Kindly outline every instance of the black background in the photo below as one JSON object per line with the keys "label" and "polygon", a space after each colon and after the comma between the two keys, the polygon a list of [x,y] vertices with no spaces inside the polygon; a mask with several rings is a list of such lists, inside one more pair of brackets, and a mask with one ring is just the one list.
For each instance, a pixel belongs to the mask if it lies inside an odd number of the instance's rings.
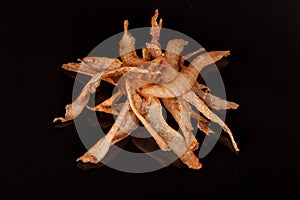
{"label": "black background", "polygon": [[[205,1],[188,0],[178,1],[138,0],[140,1],[102,1],[56,2],[30,1],[6,3],[1,5],[1,93],[2,108],[1,155],[1,177],[3,195],[27,195],[39,197],[60,198],[62,192],[66,196],[104,199],[103,194],[128,198],[184,196],[199,198],[217,197],[222,198],[266,198],[275,197],[294,198],[299,197],[296,187],[299,182],[299,133],[297,125],[299,100],[297,82],[299,80],[300,10],[299,2],[290,0],[280,1],[221,1],[217,0]],[[232,154],[226,147],[218,144],[210,154],[202,160],[203,169],[196,171],[171,166],[154,172],[142,174],[130,174],[103,167],[92,170],[83,171],[77,168],[75,159],[86,151],[76,132],[74,125],[61,129],[54,129],[51,123],[53,118],[64,114],[64,106],[71,102],[73,79],[67,76],[60,67],[64,63],[72,62],[87,55],[95,46],[105,39],[122,31],[124,19],[129,19],[131,29],[150,25],[150,18],[157,7],[160,11],[160,15],[164,20],[163,26],[189,35],[209,50],[230,50],[232,54],[229,59],[230,63],[221,71],[228,99],[240,103],[240,109],[229,112],[226,121],[233,131],[241,150],[239,155]]]}

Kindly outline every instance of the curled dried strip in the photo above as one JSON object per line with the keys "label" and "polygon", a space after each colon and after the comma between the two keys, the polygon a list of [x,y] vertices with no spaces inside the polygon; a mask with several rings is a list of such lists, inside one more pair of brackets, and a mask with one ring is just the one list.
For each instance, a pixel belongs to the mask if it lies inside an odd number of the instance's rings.
{"label": "curled dried strip", "polygon": [[192,104],[207,118],[215,122],[221,126],[226,133],[228,133],[229,136],[236,151],[239,151],[239,149],[234,139],[233,135],[231,131],[227,126],[217,115],[213,113],[205,103],[192,91],[184,95],[183,94],[183,98],[187,100],[188,102]]}
{"label": "curled dried strip", "polygon": [[109,148],[112,144],[117,142],[129,135],[130,133],[138,127],[137,124],[137,119],[135,118],[131,119],[132,115],[129,114],[129,108],[130,110],[129,103],[125,102],[114,124],[108,133],[102,138],[81,157],[77,159],[77,161],[81,161],[85,163],[88,162],[93,163],[97,163],[101,161],[107,153],[109,150]]}
{"label": "curled dried strip", "polygon": [[148,61],[150,61],[151,57],[151,54],[147,48],[142,48],[142,54],[143,60]]}
{"label": "curled dried strip", "polygon": [[59,121],[64,122],[71,120],[72,120],[77,117],[81,113],[83,109],[87,104],[89,100],[91,94],[95,93],[97,87],[99,87],[101,79],[102,79],[117,73],[123,74],[126,72],[133,70],[140,73],[149,73],[149,71],[147,70],[137,68],[133,67],[121,67],[121,68],[110,71],[98,73],[92,77],[88,83],[85,86],[80,94],[77,98],[73,103],[67,105],[65,109],[66,109],[65,117],[59,117],[54,119],[53,122]]}
{"label": "curled dried strip", "polygon": [[120,68],[122,64],[122,62],[118,59],[103,57],[86,57],[81,60],[79,58],[80,63],[71,63],[65,64],[61,67],[67,70],[76,72],[84,74],[91,76],[99,72],[102,72],[106,70],[112,70]]}
{"label": "curled dried strip", "polygon": [[192,89],[198,97],[199,96],[210,108],[218,110],[225,109],[236,109],[240,106],[239,105],[233,102],[227,101],[220,98],[208,92],[201,91],[204,87],[205,89],[204,85],[197,83],[196,83]]}
{"label": "curled dried strip", "polygon": [[204,51],[206,50],[203,48],[199,48],[199,49],[193,52],[189,53],[186,55],[181,57],[178,66],[179,64],[179,71],[181,71],[184,67],[185,69],[184,62],[184,61],[189,59],[195,55]]}
{"label": "curled dried strip", "polygon": [[[193,129],[190,120],[190,115],[191,109],[190,105],[185,102],[184,103],[180,101],[176,98],[164,98],[166,99],[162,99],[162,101],[167,110],[171,113],[173,117],[178,124],[185,138],[186,143],[191,150],[193,151],[197,149],[198,149],[199,145],[193,133],[192,132]],[[189,110],[186,113],[185,109]],[[182,107],[185,106],[187,107]]]}
{"label": "curled dried strip", "polygon": [[[201,168],[201,164],[193,152],[199,145],[192,133],[191,117],[198,119],[198,128],[208,135],[211,131],[208,119],[218,123],[228,134],[236,151],[239,151],[230,130],[222,120],[209,109],[209,107],[217,109],[236,109],[238,105],[232,102],[228,102],[210,94],[207,87],[197,83],[197,78],[201,70],[205,67],[219,60],[223,57],[229,55],[229,51],[217,51],[205,53],[197,57],[185,68],[183,60],[188,59],[205,49],[202,48],[185,56],[180,55],[187,42],[183,40],[179,39],[169,41],[165,52],[163,55],[159,41],[160,33],[162,26],[162,19],[157,24],[158,10],[156,10],[154,15],[151,19],[151,26],[150,33],[153,39],[142,50],[143,58],[138,57],[135,50],[135,39],[128,31],[128,21],[124,20],[124,34],[120,42],[120,55],[122,62],[118,59],[98,57],[87,57],[81,60],[81,63],[71,63],[62,66],[64,69],[88,75],[92,77],[76,100],[71,104],[67,105],[66,110],[65,118],[55,118],[54,121],[60,120],[64,122],[72,119],[78,116],[87,103],[90,96],[100,84],[101,79],[107,81],[118,86],[120,92],[91,109],[103,112],[114,114],[118,116],[114,124],[108,134],[95,144],[91,149],[78,159],[84,162],[96,163],[102,160],[111,145],[127,137],[132,131],[136,129],[138,121],[142,123],[158,145],[163,150],[171,150],[187,165],[191,168],[196,169]],[[162,111],[160,102],[158,96],[163,102],[181,128],[183,136],[168,125],[162,116]],[[124,103],[116,104],[114,103],[122,94],[127,95],[127,101]],[[206,118],[203,117],[193,111],[190,104],[194,105]],[[127,72],[131,72],[123,78],[120,78]],[[114,110],[111,108],[114,104]]]}
{"label": "curled dried strip", "polygon": [[204,51],[205,51],[205,49],[201,47],[202,48],[200,48],[197,50],[186,55],[182,57],[184,59],[182,60],[187,60],[194,56],[195,55]]}
{"label": "curled dried strip", "polygon": [[168,62],[172,67],[178,71],[179,71],[179,62],[181,59],[181,53],[186,45],[188,44],[188,41],[186,41],[182,39],[173,39],[175,40],[170,40],[167,45],[165,53],[165,57]]}
{"label": "curled dried strip", "polygon": [[151,43],[146,43],[146,48],[147,46],[148,51],[153,58],[157,58],[161,56],[162,56],[162,51],[159,45]]}
{"label": "curled dried strip", "polygon": [[91,79],[85,86],[80,94],[77,98],[72,104],[68,104],[65,108],[66,110],[65,117],[59,117],[54,119],[53,122],[59,121],[64,122],[71,120],[77,117],[81,113],[83,109],[87,104],[89,100],[90,96],[90,94],[95,93],[95,92],[98,86],[99,88],[100,82],[100,81],[104,72],[99,72],[101,73],[98,73],[94,76]]}
{"label": "curled dried strip", "polygon": [[[62,65],[62,68],[66,70],[71,71],[82,74],[87,75],[92,77],[96,75],[95,74],[99,73],[93,69],[88,65],[80,63],[70,63]],[[109,75],[115,75],[113,76],[121,75],[125,72],[120,71],[120,68],[117,68],[111,71],[108,71]],[[101,79],[114,85],[117,83],[111,78],[112,77],[107,76],[105,77],[104,77]],[[101,72],[103,71],[98,71]]]}
{"label": "curled dried strip", "polygon": [[125,20],[124,23],[124,33],[122,38],[119,43],[120,45],[119,53],[122,61],[126,64],[124,65],[133,66],[137,66],[143,64],[144,60],[143,59],[138,57],[136,53],[135,46],[135,39],[128,31],[128,20]]}
{"label": "curled dried strip", "polygon": [[95,70],[91,69],[88,67],[81,66],[80,63],[67,63],[69,64],[64,64],[63,63],[62,68],[66,70],[71,71],[78,73],[79,73],[90,76],[94,76],[97,72]]}
{"label": "curled dried strip", "polygon": [[140,111],[141,107],[143,102],[141,98],[135,91],[130,88],[130,84],[128,79],[126,79],[125,82],[127,95],[130,105],[130,106],[134,113],[147,130],[150,134],[155,140],[158,146],[164,151],[168,151],[169,149],[168,145],[167,145],[150,124],[142,115]]}
{"label": "curled dried strip", "polygon": [[171,82],[166,84],[157,85],[153,85],[146,87],[142,88],[141,93],[146,96],[153,96],[161,98],[172,98],[176,97],[181,96],[185,94],[191,90],[192,86],[196,83],[198,75],[203,68],[219,60],[224,56],[228,56],[229,55],[229,51],[213,51],[201,55],[194,59],[191,64],[187,67],[182,69],[178,74],[175,79]]}
{"label": "curled dried strip", "polygon": [[181,97],[178,97],[178,105],[180,112],[181,119],[180,124],[182,124],[183,130],[182,130],[188,145],[190,146],[191,150],[195,150],[198,149],[199,145],[192,131],[193,129],[191,122],[191,115],[192,109],[189,103]]}
{"label": "curled dried strip", "polygon": [[198,129],[208,135],[211,133],[214,133],[209,127],[210,122],[206,119],[194,111],[192,111],[191,116],[192,117],[198,120],[198,124],[197,125]]}
{"label": "curled dried strip", "polygon": [[123,63],[118,59],[114,58],[100,57],[86,57],[79,61],[81,61],[81,65],[88,65],[89,67],[89,68],[93,69],[98,72],[105,71],[113,70],[116,69],[120,68]]}
{"label": "curled dried strip", "polygon": [[146,43],[146,46],[150,53],[151,53],[152,57],[156,58],[162,55],[161,46],[160,42],[159,41],[160,33],[162,26],[162,20],[161,18],[158,25],[157,20],[159,13],[157,9],[156,8],[154,15],[151,19],[151,23],[150,34],[152,37],[152,39],[150,43]]}
{"label": "curled dried strip", "polygon": [[122,93],[123,92],[119,91],[118,92],[113,95],[113,96],[94,107],[89,107],[87,106],[90,110],[102,112],[105,112],[111,114],[118,115],[119,112],[116,110],[112,109],[112,107],[113,103],[119,99],[122,95]]}
{"label": "curled dried strip", "polygon": [[147,119],[158,133],[159,133],[160,136],[177,156],[190,168],[195,169],[199,169],[203,166],[202,165],[197,157],[193,152],[193,151],[189,149],[183,137],[176,131],[169,126],[164,119],[162,115],[162,107],[159,100],[157,98],[153,97],[149,97],[145,99],[148,101],[150,106],[148,107],[147,114]]}

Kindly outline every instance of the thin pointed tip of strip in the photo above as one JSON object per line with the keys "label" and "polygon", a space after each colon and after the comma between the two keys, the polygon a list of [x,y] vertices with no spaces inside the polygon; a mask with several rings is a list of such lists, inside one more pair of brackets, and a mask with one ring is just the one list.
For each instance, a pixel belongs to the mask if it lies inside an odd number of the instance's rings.
{"label": "thin pointed tip of strip", "polygon": [[129,24],[128,20],[124,20],[124,31],[127,31],[128,30],[128,26]]}

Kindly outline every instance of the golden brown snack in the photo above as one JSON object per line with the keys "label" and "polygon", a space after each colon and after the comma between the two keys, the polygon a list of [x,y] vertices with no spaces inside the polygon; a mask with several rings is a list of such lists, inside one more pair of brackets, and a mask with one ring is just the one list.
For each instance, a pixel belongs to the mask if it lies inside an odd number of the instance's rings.
{"label": "golden brown snack", "polygon": [[[195,118],[198,122],[197,128],[206,134],[213,133],[209,126],[210,120],[220,125],[230,138],[235,151],[240,151],[228,126],[210,109],[237,109],[238,104],[221,99],[210,93],[208,87],[197,82],[197,77],[203,68],[229,55],[230,51],[220,51],[204,52],[193,60],[187,67],[183,61],[205,50],[201,48],[184,56],[180,55],[188,42],[182,39],[174,39],[169,41],[164,52],[159,41],[162,24],[162,19],[157,24],[158,10],[156,10],[151,20],[150,34],[152,39],[142,50],[142,58],[137,56],[135,48],[135,39],[128,30],[128,21],[124,20],[124,33],[120,43],[119,52],[121,59],[101,57],[85,57],[78,63],[69,63],[61,66],[66,70],[91,76],[90,81],[86,84],[81,93],[73,103],[67,105],[65,117],[54,118],[54,122],[59,121],[65,122],[77,118],[85,107],[98,112],[104,112],[118,116],[109,132],[82,156],[76,160],[91,163],[100,163],[111,146],[125,138],[137,128],[140,121],[162,151],[171,151],[191,169],[199,169],[203,166],[193,151],[199,148],[199,144],[192,132],[191,118]],[[91,107],[86,106],[91,94],[95,93],[102,80],[117,86],[119,91],[98,105]],[[166,121],[163,116],[161,102],[172,115],[182,132],[174,130]],[[126,97],[126,101],[122,103],[116,103],[121,96]],[[162,163],[166,163],[165,159],[158,159]],[[133,143],[143,144],[140,140]]]}

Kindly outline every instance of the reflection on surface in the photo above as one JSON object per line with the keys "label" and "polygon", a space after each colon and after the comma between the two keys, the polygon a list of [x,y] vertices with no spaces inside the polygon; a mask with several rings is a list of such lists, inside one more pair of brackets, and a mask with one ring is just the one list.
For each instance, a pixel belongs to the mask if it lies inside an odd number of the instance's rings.
{"label": "reflection on surface", "polygon": [[[109,152],[107,154],[104,158],[103,161],[97,164],[78,162],[77,166],[81,169],[84,170],[92,169],[101,167],[106,165],[102,163],[108,163],[114,161],[114,160],[120,153],[123,150],[140,153],[146,153],[153,152],[160,149],[159,148],[155,141],[152,137],[146,138],[141,138],[129,136],[125,139],[120,141],[115,145],[120,148],[110,148]],[[229,139],[225,136],[221,134],[220,137],[215,136],[217,135],[212,134],[208,137],[212,140],[216,140],[217,139],[219,143],[229,148],[232,152],[236,152],[235,151]],[[172,156],[166,156],[163,154],[148,154],[150,159],[151,158],[155,160],[163,166],[168,166],[170,162],[169,158],[170,159],[172,159]],[[180,159],[176,159],[175,161],[171,163],[174,166],[180,168],[186,168],[186,166]],[[202,143],[202,145],[206,146],[207,144],[206,143]],[[171,152],[167,152],[169,153],[176,155]],[[141,151],[137,151],[137,149],[139,150]],[[206,141],[209,142],[209,140]]]}

